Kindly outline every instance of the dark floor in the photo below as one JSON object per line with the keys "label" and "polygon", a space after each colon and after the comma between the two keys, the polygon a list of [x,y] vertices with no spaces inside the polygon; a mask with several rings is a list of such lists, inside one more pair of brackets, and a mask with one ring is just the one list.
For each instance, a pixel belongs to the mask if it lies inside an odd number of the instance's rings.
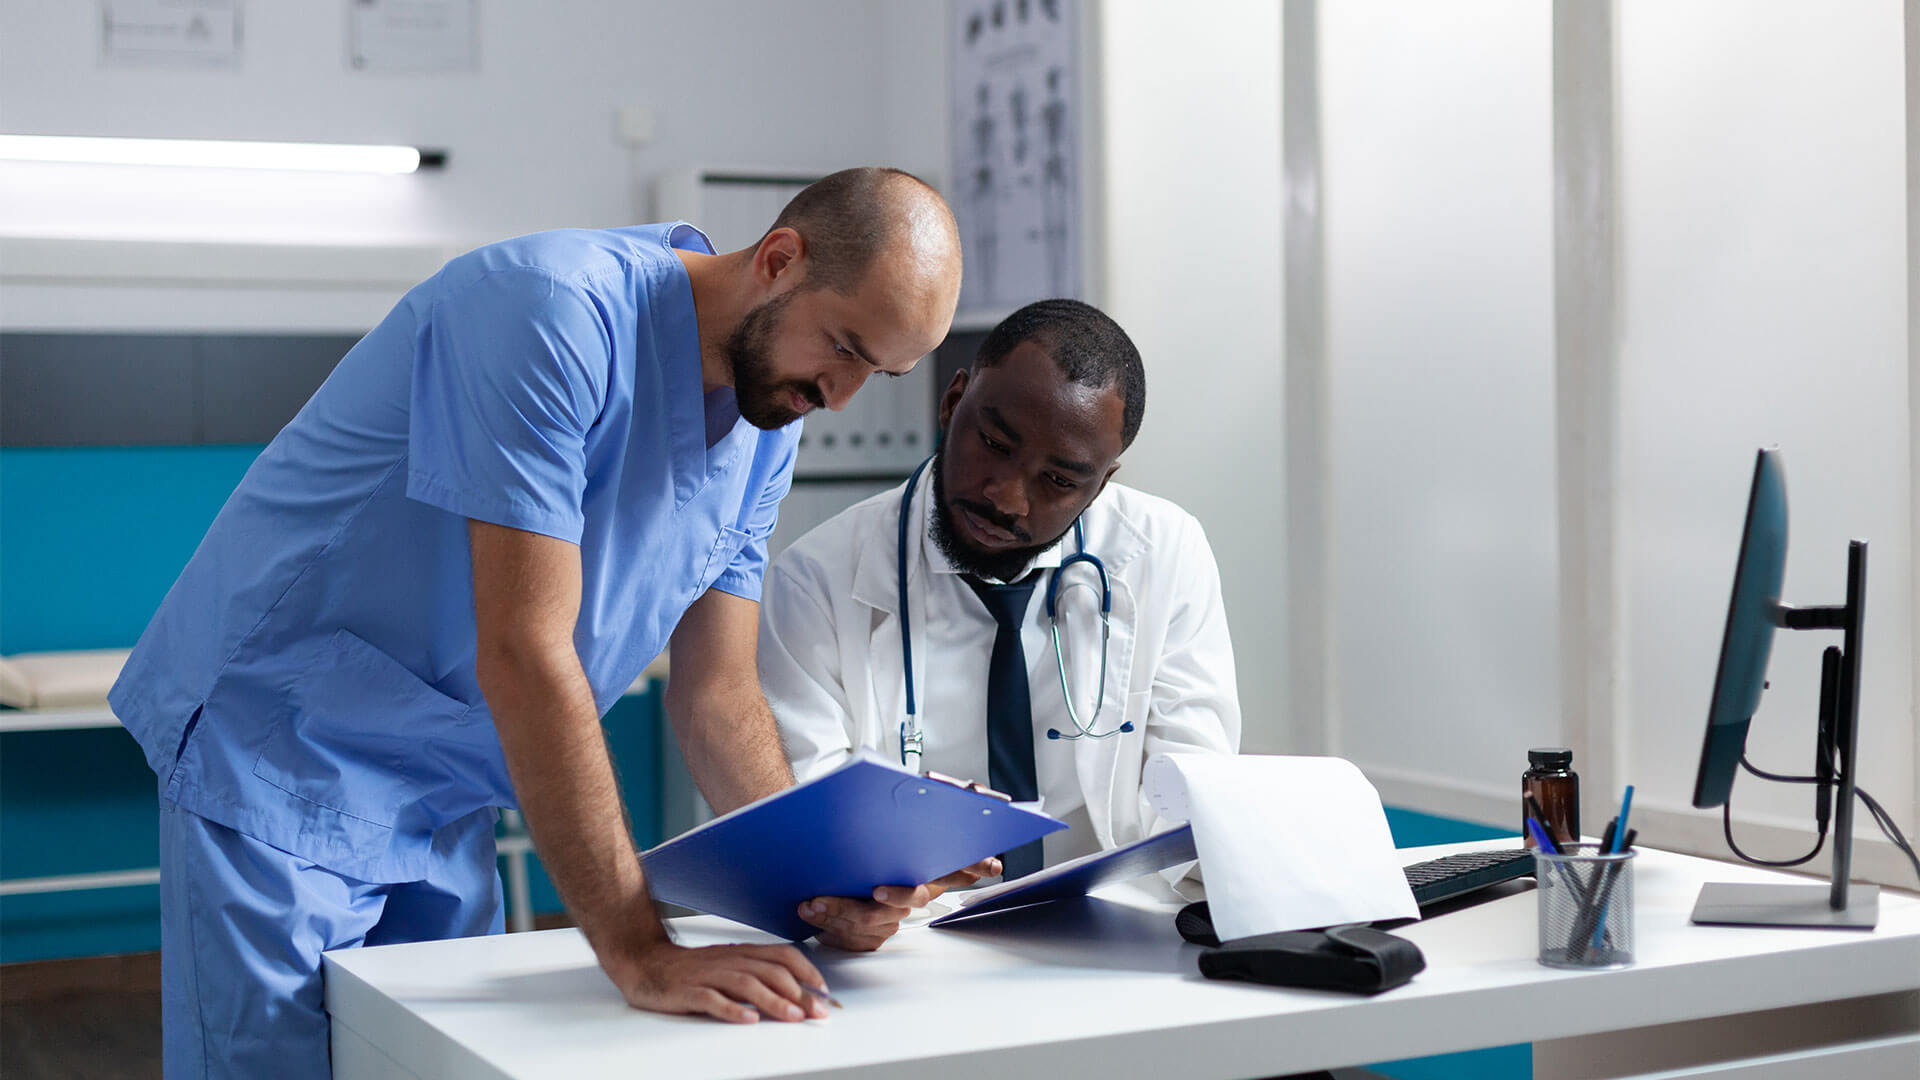
{"label": "dark floor", "polygon": [[11,1080],[143,1080],[160,1077],[160,1005],[158,953],[0,965],[0,1074]]}
{"label": "dark floor", "polygon": [[[0,1076],[8,1080],[152,1080],[161,1076],[161,1014],[158,952],[0,965]],[[563,915],[536,918],[537,929],[572,925]]]}

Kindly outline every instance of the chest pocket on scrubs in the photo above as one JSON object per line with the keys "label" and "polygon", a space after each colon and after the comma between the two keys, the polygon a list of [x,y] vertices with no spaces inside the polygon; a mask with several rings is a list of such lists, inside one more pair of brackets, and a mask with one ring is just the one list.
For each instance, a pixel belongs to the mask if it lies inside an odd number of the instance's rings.
{"label": "chest pocket on scrubs", "polygon": [[728,526],[723,526],[700,577],[696,597],[706,592],[717,578],[730,566],[734,558],[751,538],[751,533]]}
{"label": "chest pocket on scrubs", "polygon": [[254,774],[301,798],[380,825],[392,826],[399,810],[418,801],[422,793],[438,785],[429,745],[448,736],[458,739],[468,724],[469,706],[435,690],[394,659],[349,631],[336,630],[301,678],[291,696],[293,715],[283,718],[255,764]]}

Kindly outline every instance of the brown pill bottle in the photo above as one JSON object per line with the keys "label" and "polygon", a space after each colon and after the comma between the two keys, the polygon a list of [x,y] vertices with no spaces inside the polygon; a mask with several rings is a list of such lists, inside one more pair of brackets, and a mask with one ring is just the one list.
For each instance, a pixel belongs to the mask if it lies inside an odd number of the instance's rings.
{"label": "brown pill bottle", "polygon": [[1580,835],[1578,776],[1572,769],[1572,751],[1567,748],[1536,748],[1528,751],[1529,768],[1522,774],[1522,833],[1524,845],[1529,849],[1536,846],[1533,836],[1525,826],[1524,818],[1529,812],[1527,797],[1537,802],[1546,819],[1542,823],[1556,843],[1564,848],[1577,842]]}

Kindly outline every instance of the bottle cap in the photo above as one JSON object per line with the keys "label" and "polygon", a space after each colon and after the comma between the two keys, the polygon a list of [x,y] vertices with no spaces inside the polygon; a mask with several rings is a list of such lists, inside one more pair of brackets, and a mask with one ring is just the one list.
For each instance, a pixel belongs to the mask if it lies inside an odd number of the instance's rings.
{"label": "bottle cap", "polygon": [[1570,748],[1536,748],[1528,750],[1528,759],[1530,766],[1548,769],[1567,769],[1571,766],[1573,755]]}

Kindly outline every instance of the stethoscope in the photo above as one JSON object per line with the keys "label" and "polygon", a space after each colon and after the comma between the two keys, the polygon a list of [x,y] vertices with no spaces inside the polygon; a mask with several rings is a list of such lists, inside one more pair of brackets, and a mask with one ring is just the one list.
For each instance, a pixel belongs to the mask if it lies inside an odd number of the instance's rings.
{"label": "stethoscope", "polygon": [[[1074,530],[1078,552],[1062,560],[1049,576],[1045,603],[1066,709],[1075,730],[1069,734],[1050,727],[1047,733],[1049,739],[1105,738],[1135,729],[1128,720],[1112,731],[1100,732],[1095,729],[1104,704],[1110,631],[1111,591],[1107,570],[1099,558],[1087,552],[1082,521],[1075,519]],[[1102,638],[1100,673],[1094,714],[1083,724],[1074,707],[1059,630],[1059,598],[1063,573],[1079,562],[1088,565],[1098,574]],[[924,737],[917,713],[913,674],[907,578],[910,506],[918,481],[933,459],[929,457],[912,472],[901,497],[898,539],[898,601],[906,695],[906,715],[900,726],[901,759],[904,766],[920,774]],[[1093,585],[1080,581],[1077,586],[1092,590]]]}

